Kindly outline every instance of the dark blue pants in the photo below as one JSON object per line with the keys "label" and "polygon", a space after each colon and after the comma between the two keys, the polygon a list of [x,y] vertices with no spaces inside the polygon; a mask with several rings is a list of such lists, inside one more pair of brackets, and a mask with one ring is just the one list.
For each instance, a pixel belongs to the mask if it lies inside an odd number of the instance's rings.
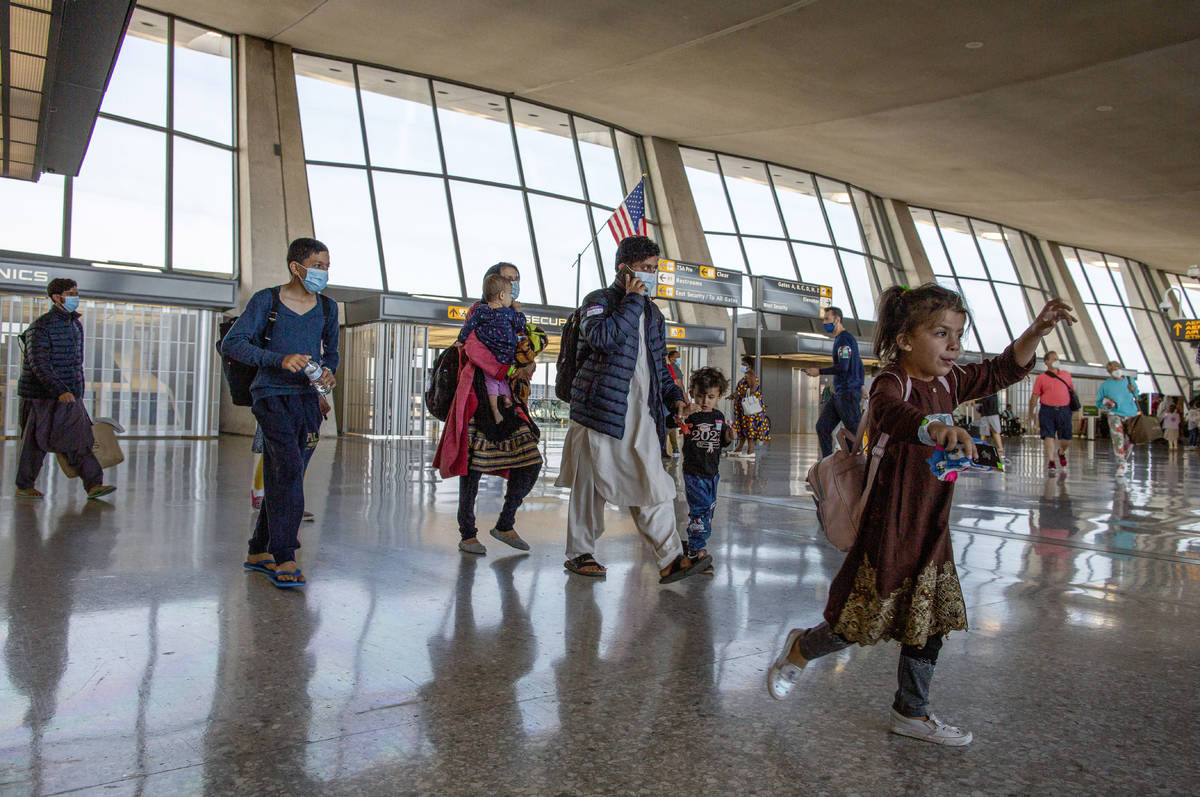
{"label": "dark blue pants", "polygon": [[861,389],[833,393],[832,397],[822,409],[816,426],[819,442],[821,459],[828,456],[834,451],[833,432],[839,421],[852,434],[856,431],[861,419]]}
{"label": "dark blue pants", "polygon": [[269,552],[277,563],[294,562],[296,550],[300,547],[298,533],[304,509],[303,479],[310,458],[317,445],[322,418],[316,392],[266,397],[253,402],[252,411],[263,434],[264,499],[248,549],[250,555]]}
{"label": "dark blue pants", "polygon": [[[498,531],[510,531],[514,529],[516,511],[536,482],[541,468],[541,463],[520,468],[510,469],[503,507],[495,526]],[[475,509],[480,479],[483,474],[478,471],[469,471],[467,475],[459,476],[459,504],[458,517],[461,539],[466,540],[477,536]]]}
{"label": "dark blue pants", "polygon": [[693,553],[705,549],[712,530],[711,523],[715,509],[719,479],[719,475],[709,476],[691,475],[685,473],[683,477],[689,510],[688,541],[688,550]]}

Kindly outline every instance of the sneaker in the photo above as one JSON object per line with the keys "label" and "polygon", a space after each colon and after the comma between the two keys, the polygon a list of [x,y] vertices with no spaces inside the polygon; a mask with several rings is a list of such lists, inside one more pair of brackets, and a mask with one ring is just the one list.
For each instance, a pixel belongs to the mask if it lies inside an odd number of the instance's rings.
{"label": "sneaker", "polygon": [[1052,461],[1048,463],[1047,477],[1054,477],[1057,473],[1057,468],[1055,463]]}
{"label": "sneaker", "polygon": [[1060,451],[1058,459],[1059,459],[1059,464],[1063,471],[1066,471],[1068,464],[1067,458],[1065,452]]}
{"label": "sneaker", "polygon": [[15,495],[17,498],[36,499],[40,499],[44,498],[44,494],[35,488],[21,488],[16,491]]}
{"label": "sneaker", "polygon": [[796,628],[788,633],[782,650],[768,669],[766,677],[767,689],[771,697],[777,700],[782,700],[789,696],[805,665],[797,666],[788,661],[788,655],[798,638],[804,633],[805,629]]}
{"label": "sneaker", "polygon": [[890,731],[899,735],[948,746],[964,746],[971,743],[973,736],[970,731],[943,724],[932,712],[926,720],[905,717],[893,708],[891,712],[891,720]]}

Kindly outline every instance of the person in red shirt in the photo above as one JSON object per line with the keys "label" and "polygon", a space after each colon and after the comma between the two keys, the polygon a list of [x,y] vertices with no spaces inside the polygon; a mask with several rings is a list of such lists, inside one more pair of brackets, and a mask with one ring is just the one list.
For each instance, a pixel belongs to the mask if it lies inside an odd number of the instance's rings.
{"label": "person in red shirt", "polygon": [[1046,369],[1035,381],[1029,407],[1029,419],[1040,427],[1040,434],[1048,462],[1047,476],[1066,475],[1068,462],[1066,451],[1072,436],[1072,413],[1070,407],[1070,391],[1074,389],[1071,375],[1066,371],[1057,367],[1058,354],[1049,350],[1043,357]]}

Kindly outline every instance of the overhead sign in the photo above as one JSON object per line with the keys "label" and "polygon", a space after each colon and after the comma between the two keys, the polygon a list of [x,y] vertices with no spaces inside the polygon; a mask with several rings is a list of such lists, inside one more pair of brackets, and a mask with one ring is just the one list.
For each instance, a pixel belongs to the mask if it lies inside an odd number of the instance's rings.
{"label": "overhead sign", "polygon": [[723,346],[726,341],[726,329],[721,327],[714,327],[696,326],[666,323],[666,337],[668,344],[697,345],[708,345]]}
{"label": "overhead sign", "polygon": [[658,264],[659,278],[656,297],[681,301],[730,307],[742,306],[742,274],[709,266],[665,259],[659,259]]}
{"label": "overhead sign", "polygon": [[832,287],[767,277],[754,277],[753,287],[754,291],[754,309],[780,314],[817,317],[821,315],[824,308],[832,306]]}
{"label": "overhead sign", "polygon": [[1195,342],[1200,341],[1200,319],[1179,319],[1170,322],[1170,331],[1174,340],[1189,342]]}
{"label": "overhead sign", "polygon": [[[380,294],[346,304],[345,325],[355,325],[381,321],[398,321],[421,322],[444,326],[460,326],[466,319],[471,303],[452,300],[442,300],[390,294]],[[537,325],[550,334],[559,334],[574,309],[569,308],[523,304],[520,310],[525,314],[527,322]]]}

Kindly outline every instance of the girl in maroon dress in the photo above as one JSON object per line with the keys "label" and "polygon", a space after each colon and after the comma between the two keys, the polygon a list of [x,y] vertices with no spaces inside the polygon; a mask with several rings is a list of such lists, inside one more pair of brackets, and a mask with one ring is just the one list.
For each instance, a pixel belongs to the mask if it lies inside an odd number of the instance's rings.
{"label": "girl in maroon dress", "polygon": [[902,644],[896,694],[891,713],[892,732],[944,745],[970,744],[972,733],[941,723],[928,709],[928,691],[944,634],[967,629],[966,609],[954,565],[948,522],[954,484],[937,480],[926,461],[936,445],[948,450],[960,447],[972,458],[977,455],[970,433],[954,424],[951,413],[960,403],[990,395],[1025,377],[1033,363],[1038,342],[1060,322],[1074,323],[1070,308],[1058,299],[1049,302],[1027,330],[999,357],[976,364],[958,365],[967,309],[959,294],[932,283],[913,290],[897,286],[884,292],[879,301],[875,350],[886,367],[873,382],[868,399],[867,451],[882,445],[881,459],[856,540],[833,583],[822,624],[789,632],[783,649],[768,671],[767,685],[772,698],[786,698],[807,662],[854,644],[867,645],[892,638]]}

